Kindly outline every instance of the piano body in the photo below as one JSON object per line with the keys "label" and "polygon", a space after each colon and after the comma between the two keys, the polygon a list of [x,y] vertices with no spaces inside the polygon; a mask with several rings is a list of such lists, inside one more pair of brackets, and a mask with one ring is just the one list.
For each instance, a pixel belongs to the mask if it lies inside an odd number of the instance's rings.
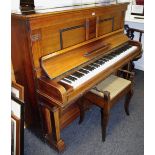
{"label": "piano body", "polygon": [[[81,97],[94,86],[108,76],[140,55],[141,55],[141,45],[137,42],[129,40],[127,36],[124,33],[124,23],[125,13],[128,3],[122,3],[118,4],[113,4],[109,5],[97,4],[79,6],[75,6],[60,8],[56,8],[44,10],[35,10],[12,13],[12,60],[16,81],[25,87],[25,98],[26,102],[25,109],[25,119],[27,127],[33,128],[37,128],[40,123],[40,115],[42,120],[45,134],[51,145],[56,147],[59,151],[63,150],[65,145],[63,140],[60,137],[60,131],[79,116],[78,102],[81,101]],[[41,108],[37,107],[41,104]]]}

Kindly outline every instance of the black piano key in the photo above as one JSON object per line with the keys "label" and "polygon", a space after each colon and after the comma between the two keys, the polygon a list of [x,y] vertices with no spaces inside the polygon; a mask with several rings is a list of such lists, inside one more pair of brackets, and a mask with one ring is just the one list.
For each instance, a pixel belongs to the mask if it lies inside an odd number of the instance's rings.
{"label": "black piano key", "polygon": [[93,70],[97,68],[98,67],[96,67],[91,64],[91,65],[88,66],[95,68],[91,70]]}
{"label": "black piano key", "polygon": [[78,80],[77,79],[77,78],[70,76],[68,76],[64,78],[71,80],[72,81]]}
{"label": "black piano key", "polygon": [[101,60],[105,62],[109,61],[109,59],[102,57]]}
{"label": "black piano key", "polygon": [[107,59],[109,61],[110,58],[106,55],[105,57],[104,55],[104,59]]}
{"label": "black piano key", "polygon": [[120,49],[118,49],[114,52],[118,55],[121,54],[123,51]]}
{"label": "black piano key", "polygon": [[85,69],[89,71],[91,71],[95,69],[94,67],[87,65],[89,66],[82,67]]}
{"label": "black piano key", "polygon": [[125,47],[126,46],[122,47],[123,51],[126,51],[128,49]]}
{"label": "black piano key", "polygon": [[79,71],[85,74],[88,74],[89,72],[89,71],[82,69],[79,70]]}
{"label": "black piano key", "polygon": [[109,59],[109,60],[113,58],[113,56],[109,55],[108,55],[105,57]]}
{"label": "black piano key", "polygon": [[69,83],[73,83],[72,82],[66,79],[63,79],[63,81],[65,81]]}
{"label": "black piano key", "polygon": [[107,61],[104,61],[100,59],[99,60],[100,64],[102,65]]}
{"label": "black piano key", "polygon": [[125,46],[124,46],[120,48],[120,51],[125,52],[127,50]]}
{"label": "black piano key", "polygon": [[96,68],[98,68],[100,65],[93,63],[90,64],[90,65]]}
{"label": "black piano key", "polygon": [[110,54],[114,57],[116,57],[118,54],[114,52],[113,52]]}
{"label": "black piano key", "polygon": [[91,67],[91,71],[92,70],[96,69],[96,67],[89,65],[87,66]]}
{"label": "black piano key", "polygon": [[100,60],[97,60],[93,63],[100,65],[102,65],[104,62],[99,59]]}
{"label": "black piano key", "polygon": [[127,46],[126,46],[128,49],[132,47],[132,45],[127,44]]}
{"label": "black piano key", "polygon": [[79,72],[75,72],[72,74],[70,74],[78,78],[83,77],[81,76],[85,75]]}
{"label": "black piano key", "polygon": [[125,45],[124,48],[126,50],[130,47],[127,45]]}
{"label": "black piano key", "polygon": [[112,58],[115,56],[110,53],[108,56]]}

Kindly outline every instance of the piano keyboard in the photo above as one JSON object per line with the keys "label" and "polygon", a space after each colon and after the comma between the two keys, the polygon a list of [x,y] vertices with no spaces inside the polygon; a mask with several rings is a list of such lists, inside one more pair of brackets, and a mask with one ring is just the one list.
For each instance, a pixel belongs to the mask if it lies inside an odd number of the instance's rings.
{"label": "piano keyboard", "polygon": [[65,83],[71,86],[75,89],[76,88],[98,74],[102,71],[106,69],[119,61],[126,56],[133,52],[137,49],[137,46],[126,45],[122,47],[109,54],[105,56],[82,68],[78,70],[72,74],[62,79],[61,82]]}

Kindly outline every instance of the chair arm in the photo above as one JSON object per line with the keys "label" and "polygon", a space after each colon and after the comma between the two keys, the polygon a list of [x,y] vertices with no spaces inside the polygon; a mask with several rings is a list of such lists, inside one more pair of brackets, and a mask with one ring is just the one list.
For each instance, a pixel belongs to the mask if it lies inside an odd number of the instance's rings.
{"label": "chair arm", "polygon": [[128,31],[133,31],[141,33],[144,33],[144,30],[137,29],[133,28],[129,28]]}
{"label": "chair arm", "polygon": [[139,38],[139,42],[141,42],[142,36],[142,35],[144,32],[144,30],[137,29],[133,28],[130,28],[126,23],[124,26],[126,33],[127,37],[128,36],[132,41],[134,37],[134,32],[136,32],[140,33]]}

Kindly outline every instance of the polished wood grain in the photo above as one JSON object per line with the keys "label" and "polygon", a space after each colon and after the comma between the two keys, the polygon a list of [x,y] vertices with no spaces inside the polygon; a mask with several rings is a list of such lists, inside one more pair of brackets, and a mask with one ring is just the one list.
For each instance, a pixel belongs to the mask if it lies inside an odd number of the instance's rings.
{"label": "polished wood grain", "polygon": [[[74,121],[78,117],[80,113],[78,104],[78,100],[95,85],[115,71],[126,64],[141,53],[141,48],[139,43],[130,41],[126,35],[124,35],[124,18],[128,3],[121,3],[123,4],[109,5],[84,6],[61,8],[46,10],[35,10],[28,12],[12,13],[12,62],[16,81],[20,84],[24,86],[25,92],[24,94],[26,102],[25,109],[25,120],[28,127],[38,129],[42,126],[44,136],[51,145],[59,151],[63,151],[65,147],[64,141],[61,138],[60,134],[62,129]],[[121,61],[86,82],[86,83],[75,89],[67,84],[60,82],[62,78],[77,70],[78,68],[88,64],[119,47],[127,43],[137,45],[138,49],[134,53],[126,57]]]}
{"label": "polished wood grain", "polygon": [[21,19],[17,19],[12,16],[11,29],[11,52],[12,54],[11,55],[12,63],[14,71],[16,82],[24,86],[24,96],[26,104],[25,105],[25,116],[26,126],[38,126],[38,122],[39,114],[37,108],[37,102],[35,94],[35,87],[34,76],[33,67],[32,56],[30,52],[31,47],[29,35],[30,35],[28,30],[27,27],[27,21],[25,21]]}
{"label": "polished wood grain", "polygon": [[[106,53],[112,49],[128,41],[128,40],[127,36],[123,35],[122,33],[118,33],[118,34],[104,38],[104,39],[99,40],[86,44],[86,45],[75,49],[67,52],[64,56],[63,52],[61,55],[52,57],[50,59],[46,60],[45,59],[42,63],[44,69],[47,73],[50,78],[51,76],[51,79],[57,77],[63,73],[64,73],[85,63],[102,54],[102,55]],[[98,48],[101,48],[100,53],[99,52],[86,57],[85,54],[94,50],[98,50]],[[104,50],[102,47],[104,47],[105,44],[110,44],[107,49]],[[51,67],[54,66],[54,68]],[[74,51],[74,55],[73,53]]]}
{"label": "polished wood grain", "polygon": [[12,81],[16,82],[15,77],[14,70],[12,64],[11,65],[11,81]]}

